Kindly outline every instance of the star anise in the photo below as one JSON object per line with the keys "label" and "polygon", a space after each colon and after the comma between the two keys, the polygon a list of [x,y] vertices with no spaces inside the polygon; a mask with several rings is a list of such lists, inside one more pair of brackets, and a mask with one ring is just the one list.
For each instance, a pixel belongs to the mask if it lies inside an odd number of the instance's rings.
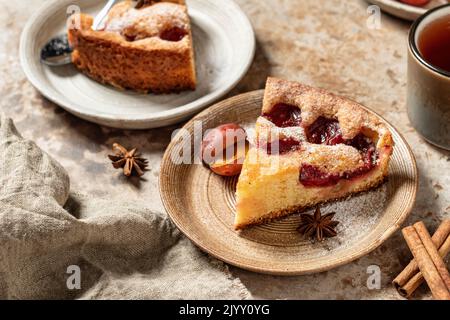
{"label": "star anise", "polygon": [[325,237],[334,237],[338,234],[335,229],[339,222],[332,220],[336,212],[331,212],[323,216],[321,214],[320,207],[317,207],[313,215],[305,214],[301,214],[301,223],[297,230],[302,234],[312,238],[316,238],[317,241],[323,241]]}
{"label": "star anise", "polygon": [[129,151],[119,144],[118,143],[114,143],[112,148],[115,154],[113,155],[108,155],[109,159],[112,161],[113,167],[117,169],[122,168],[125,176],[129,177],[135,172],[139,177],[143,176],[148,165],[148,161],[140,156],[142,155],[137,153],[137,149],[135,148]]}

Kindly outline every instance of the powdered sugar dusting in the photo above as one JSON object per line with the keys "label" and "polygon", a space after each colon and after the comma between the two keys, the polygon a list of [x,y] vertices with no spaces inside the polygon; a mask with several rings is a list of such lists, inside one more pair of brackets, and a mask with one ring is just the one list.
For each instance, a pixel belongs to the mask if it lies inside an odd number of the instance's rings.
{"label": "powdered sugar dusting", "polygon": [[[355,243],[370,232],[382,216],[385,211],[385,206],[388,200],[387,191],[387,184],[384,184],[377,189],[352,196],[344,200],[336,202],[331,202],[321,206],[322,215],[331,212],[336,212],[334,219],[340,222],[336,229],[338,234],[336,237],[328,239],[321,243],[316,243],[313,245],[322,247],[327,250],[320,251],[325,255],[331,251],[337,249],[342,249]],[[305,212],[310,214],[314,212],[314,208]]]}
{"label": "powdered sugar dusting", "polygon": [[172,3],[157,3],[151,6],[139,9],[134,9],[130,4],[125,2],[117,5],[112,9],[105,25],[105,31],[122,33],[126,28],[133,28],[135,31],[143,36],[151,37],[157,35],[166,28],[171,27],[177,27],[185,29],[189,29],[189,19],[184,6]]}
{"label": "powdered sugar dusting", "polygon": [[[340,251],[353,246],[372,231],[385,212],[385,207],[389,200],[389,182],[383,184],[377,188],[369,191],[350,196],[344,199],[333,201],[319,205],[323,216],[324,215],[331,212],[335,212],[334,220],[340,221],[336,229],[337,233],[337,237],[325,239],[322,243],[307,238],[299,233],[297,229],[300,225],[301,221],[300,214],[313,214],[316,208],[311,208],[295,214],[263,224],[246,229],[240,232],[240,236],[252,241],[274,246],[293,247],[301,246],[309,251],[314,251],[314,256],[324,256],[329,254],[334,251]],[[230,207],[235,208],[234,188],[229,190],[231,202]]]}

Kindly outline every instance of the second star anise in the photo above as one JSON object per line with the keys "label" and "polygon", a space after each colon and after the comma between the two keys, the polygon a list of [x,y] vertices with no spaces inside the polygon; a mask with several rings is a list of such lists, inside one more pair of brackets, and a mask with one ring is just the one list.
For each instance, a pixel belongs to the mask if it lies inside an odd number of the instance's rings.
{"label": "second star anise", "polygon": [[113,162],[113,167],[117,169],[122,168],[125,176],[130,177],[134,171],[139,177],[143,176],[148,165],[148,161],[140,156],[141,155],[137,153],[137,149],[135,148],[129,151],[119,144],[114,142],[113,147],[114,155],[108,155],[109,159]]}
{"label": "second star anise", "polygon": [[297,230],[302,234],[316,239],[318,241],[322,241],[326,238],[330,237],[334,237],[338,234],[335,229],[339,222],[332,220],[336,212],[331,212],[323,216],[322,217],[320,209],[321,208],[317,207],[313,215],[305,214],[301,214],[301,223]]}

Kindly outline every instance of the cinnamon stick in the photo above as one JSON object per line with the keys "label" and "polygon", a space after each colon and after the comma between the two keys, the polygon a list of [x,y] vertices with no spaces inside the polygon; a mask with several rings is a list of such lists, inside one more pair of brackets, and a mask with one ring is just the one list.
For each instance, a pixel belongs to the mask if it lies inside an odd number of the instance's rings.
{"label": "cinnamon stick", "polygon": [[[427,238],[426,234],[423,234],[423,230],[419,227],[421,233],[420,237],[415,226],[410,226],[403,229],[402,232],[407,243],[417,263],[419,268],[427,283],[435,299],[440,300],[450,300],[450,292],[443,278],[438,269],[433,259],[439,260],[440,259],[443,265],[442,258],[438,256],[436,257],[437,249],[432,245],[436,252],[429,253],[427,249],[431,243],[432,244],[431,238],[428,233],[428,240],[426,240],[426,246],[421,240]],[[438,266],[439,262],[437,262]]]}
{"label": "cinnamon stick", "polygon": [[414,224],[414,227],[425,248],[430,256],[436,268],[444,282],[447,288],[448,293],[450,293],[450,275],[448,270],[442,258],[439,254],[438,250],[431,240],[431,237],[424,223],[421,221]]}
{"label": "cinnamon stick", "polygon": [[[401,295],[407,298],[411,296],[418,287],[422,284],[424,280],[423,276],[420,271],[416,261],[413,258],[407,266],[393,281],[394,286]],[[450,252],[450,220],[444,220],[440,225],[434,234],[432,238],[434,245],[439,249],[439,253],[442,258],[445,258]]]}

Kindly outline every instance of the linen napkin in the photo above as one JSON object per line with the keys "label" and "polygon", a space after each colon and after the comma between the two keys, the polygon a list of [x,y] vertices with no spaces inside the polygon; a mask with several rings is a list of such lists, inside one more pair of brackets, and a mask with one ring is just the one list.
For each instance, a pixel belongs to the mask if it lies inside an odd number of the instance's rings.
{"label": "linen napkin", "polygon": [[201,252],[179,232],[166,215],[143,204],[95,198],[77,193],[71,193],[68,173],[60,165],[34,143],[21,137],[11,120],[0,114],[0,299],[231,299],[244,299],[251,296],[239,279],[233,277],[228,270],[227,266]]}

